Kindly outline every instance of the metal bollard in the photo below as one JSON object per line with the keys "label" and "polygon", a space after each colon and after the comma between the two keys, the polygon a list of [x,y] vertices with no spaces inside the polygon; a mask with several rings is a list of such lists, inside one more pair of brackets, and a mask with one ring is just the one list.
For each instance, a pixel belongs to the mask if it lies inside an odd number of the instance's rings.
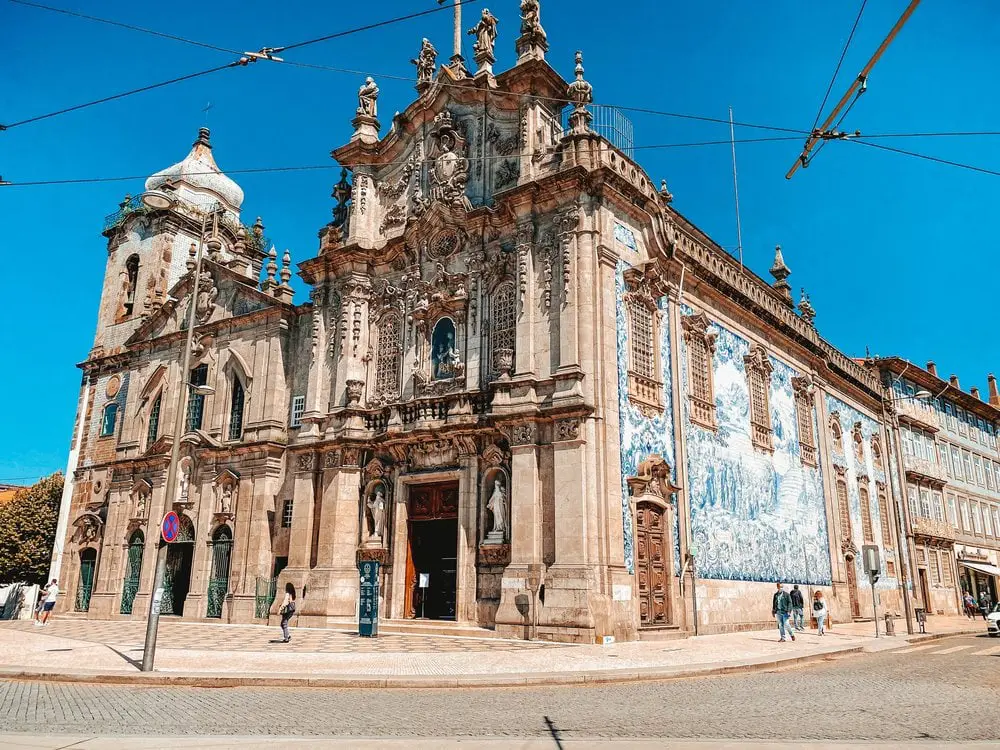
{"label": "metal bollard", "polygon": [[888,636],[895,636],[894,620],[893,615],[889,613],[885,613],[885,634]]}

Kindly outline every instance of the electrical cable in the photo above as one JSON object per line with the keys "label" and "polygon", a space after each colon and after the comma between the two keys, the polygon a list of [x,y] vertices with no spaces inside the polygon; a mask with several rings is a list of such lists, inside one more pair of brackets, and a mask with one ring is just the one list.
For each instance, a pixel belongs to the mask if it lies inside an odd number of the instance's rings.
{"label": "electrical cable", "polygon": [[[227,175],[311,171],[341,169],[353,169],[358,166],[389,167],[407,164],[409,160],[401,159],[396,161],[356,164],[341,164],[333,161],[329,164],[271,167],[227,169],[221,173]],[[129,176],[98,177],[10,182],[2,188],[113,182],[146,179],[149,175],[127,175]],[[651,150],[711,146],[712,145],[730,145],[731,140],[722,140],[667,144],[656,144],[633,146],[634,150]],[[532,155],[527,153],[468,157],[469,162],[526,157]],[[756,143],[793,140],[797,140],[796,136],[776,136],[763,138],[739,139],[735,143]],[[212,171],[188,172],[175,177],[186,177],[212,175],[219,173]],[[428,158],[419,163],[431,163]]]}
{"label": "electrical cable", "polygon": [[821,104],[817,112],[811,131],[815,130],[822,114],[843,63],[856,30],[860,21],[868,0],[863,0],[860,8],[848,38],[845,44],[838,62]]}
{"label": "electrical cable", "polygon": [[995,176],[1000,176],[1000,171],[985,168],[910,151],[874,143],[867,142],[864,140],[854,138],[846,140],[873,148],[909,156],[933,162],[965,169]]}
{"label": "electrical cable", "polygon": [[247,65],[246,57],[243,59],[195,73],[186,75],[106,97],[96,100],[65,108],[5,125],[0,124],[0,131],[8,130],[23,125],[54,117],[63,114],[75,111],[140,93],[211,74],[229,68]]}
{"label": "electrical cable", "polygon": [[26,0],[7,0],[12,3],[24,6],[32,7],[96,22],[114,26],[180,42],[191,45],[214,50],[231,54],[242,55],[241,51],[231,49],[190,39],[176,35],[103,18],[33,2]]}

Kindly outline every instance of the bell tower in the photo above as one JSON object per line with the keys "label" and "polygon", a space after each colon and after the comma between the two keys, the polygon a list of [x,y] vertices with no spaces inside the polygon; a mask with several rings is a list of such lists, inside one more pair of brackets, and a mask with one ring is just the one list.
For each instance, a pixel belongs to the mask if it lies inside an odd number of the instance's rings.
{"label": "bell tower", "polygon": [[263,240],[263,227],[259,219],[253,227],[244,227],[239,220],[244,191],[221,171],[215,163],[208,128],[201,128],[189,154],[181,161],[153,175],[146,180],[144,193],[140,196],[126,196],[116,211],[105,218],[103,233],[108,240],[107,261],[92,357],[110,354],[121,348],[143,319],[162,305],[170,288],[184,275],[190,246],[198,241],[203,213],[220,204],[223,210],[220,233],[224,242],[218,260],[254,279],[259,276],[264,255],[260,246]]}

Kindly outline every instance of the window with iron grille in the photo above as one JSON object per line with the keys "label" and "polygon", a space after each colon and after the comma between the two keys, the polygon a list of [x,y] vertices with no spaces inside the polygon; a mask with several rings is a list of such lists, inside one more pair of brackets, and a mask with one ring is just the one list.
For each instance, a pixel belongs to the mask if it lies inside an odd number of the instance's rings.
{"label": "window with iron grille", "polygon": [[282,511],[281,527],[285,528],[289,528],[292,526],[293,510],[293,499],[287,499],[284,504]]}
{"label": "window with iron grille", "polygon": [[[188,388],[187,428],[188,432],[201,429],[203,420],[205,396],[195,392],[193,388]],[[208,364],[202,364],[191,370],[189,383],[193,386],[201,386],[207,384]]]}
{"label": "window with iron grille", "polygon": [[893,544],[890,523],[890,518],[886,486],[880,482],[877,485],[877,494],[878,500],[882,540],[884,548],[892,548]]}
{"label": "window with iron grille", "polygon": [[860,504],[863,532],[863,536],[865,543],[870,544],[874,543],[873,527],[871,514],[870,495],[868,488],[863,485],[859,489],[860,500]]}
{"label": "window with iron grille", "polygon": [[491,380],[499,377],[501,373],[500,360],[500,352],[507,350],[513,352],[515,348],[516,336],[516,298],[514,282],[506,282],[499,285],[493,292],[491,300],[491,349],[490,368]]}
{"label": "window with iron grille", "polygon": [[305,396],[301,395],[298,395],[293,397],[291,405],[291,411],[289,423],[290,427],[300,427],[302,423],[302,417],[304,413],[305,405]]}
{"label": "window with iron grille", "polygon": [[940,586],[941,582],[941,563],[939,550],[933,549],[929,551],[929,567],[931,571],[931,582],[932,586]]}
{"label": "window with iron grille", "polygon": [[942,557],[942,579],[945,586],[950,587],[954,586],[954,576],[950,554],[949,556],[946,550]]}
{"label": "window with iron grille", "polygon": [[843,435],[842,428],[839,421],[839,416],[835,411],[830,418],[830,429],[834,452],[843,455],[844,451],[843,444]]}
{"label": "window with iron grille", "polygon": [[800,455],[802,462],[811,466],[817,466],[817,456],[813,414],[813,387],[811,379],[807,377],[796,377],[792,379]]}
{"label": "window with iron grille", "polygon": [[839,478],[836,484],[836,488],[839,514],[840,518],[842,538],[846,540],[852,539],[853,535],[851,525],[848,491],[846,482],[843,478]]}
{"label": "window with iron grille", "polygon": [[655,366],[655,361],[653,313],[647,306],[638,300],[632,299],[628,305],[630,325],[630,364],[632,371],[643,377],[652,379],[656,377]]}
{"label": "window with iron grille", "polygon": [[714,430],[717,426],[715,401],[714,397],[713,358],[717,333],[712,329],[710,321],[703,313],[694,315],[684,316],[681,321],[687,353],[689,416],[691,421],[706,428]]}
{"label": "window with iron grille", "polygon": [[773,437],[769,401],[769,390],[772,367],[768,355],[759,345],[755,345],[744,359],[749,393],[751,439],[756,447],[769,452],[773,450]]}
{"label": "window with iron grille", "polygon": [[243,386],[239,378],[234,376],[233,379],[230,416],[229,435],[229,440],[239,440],[242,436],[242,428],[244,409],[245,394]]}
{"label": "window with iron grille", "polygon": [[400,316],[396,314],[389,314],[382,318],[378,326],[378,340],[376,352],[376,364],[374,393],[376,401],[386,402],[398,400],[400,389],[401,365],[401,338],[402,328]]}
{"label": "window with iron grille", "polygon": [[160,413],[162,405],[162,391],[153,402],[150,408],[147,433],[147,446],[155,442],[158,435],[159,421]]}

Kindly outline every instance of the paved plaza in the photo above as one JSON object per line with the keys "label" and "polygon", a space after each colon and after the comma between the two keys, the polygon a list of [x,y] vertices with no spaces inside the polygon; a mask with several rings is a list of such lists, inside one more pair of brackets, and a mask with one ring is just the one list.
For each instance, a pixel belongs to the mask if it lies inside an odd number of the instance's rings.
{"label": "paved plaza", "polygon": [[[822,638],[808,630],[794,642],[778,643],[776,631],[759,631],[660,641],[645,641],[597,645],[573,645],[503,639],[384,633],[375,639],[360,638],[354,633],[327,629],[295,628],[291,644],[278,643],[277,627],[193,623],[168,620],[161,622],[154,675],[139,674],[145,623],[58,617],[42,629],[26,622],[0,623],[0,677],[122,681],[223,686],[237,685],[320,685],[344,687],[554,684],[652,679],[777,666],[789,660],[808,660],[860,650],[906,645],[905,636],[874,638],[873,623],[842,624]],[[978,627],[963,617],[934,619],[931,632],[939,635]]]}
{"label": "paved plaza", "polygon": [[72,684],[8,681],[0,683],[0,711],[6,731],[72,735],[82,740],[97,736],[270,735],[349,739],[450,738],[453,745],[459,740],[510,741],[509,747],[529,747],[588,746],[585,741],[664,738],[724,740],[745,739],[812,742],[855,741],[914,743],[993,741],[1000,737],[996,708],[1000,703],[1000,644],[983,636],[958,636],[912,646],[898,640],[893,648],[875,653],[833,656],[811,664],[741,675],[609,685],[463,690],[367,690],[266,688],[244,687],[221,689]]}

